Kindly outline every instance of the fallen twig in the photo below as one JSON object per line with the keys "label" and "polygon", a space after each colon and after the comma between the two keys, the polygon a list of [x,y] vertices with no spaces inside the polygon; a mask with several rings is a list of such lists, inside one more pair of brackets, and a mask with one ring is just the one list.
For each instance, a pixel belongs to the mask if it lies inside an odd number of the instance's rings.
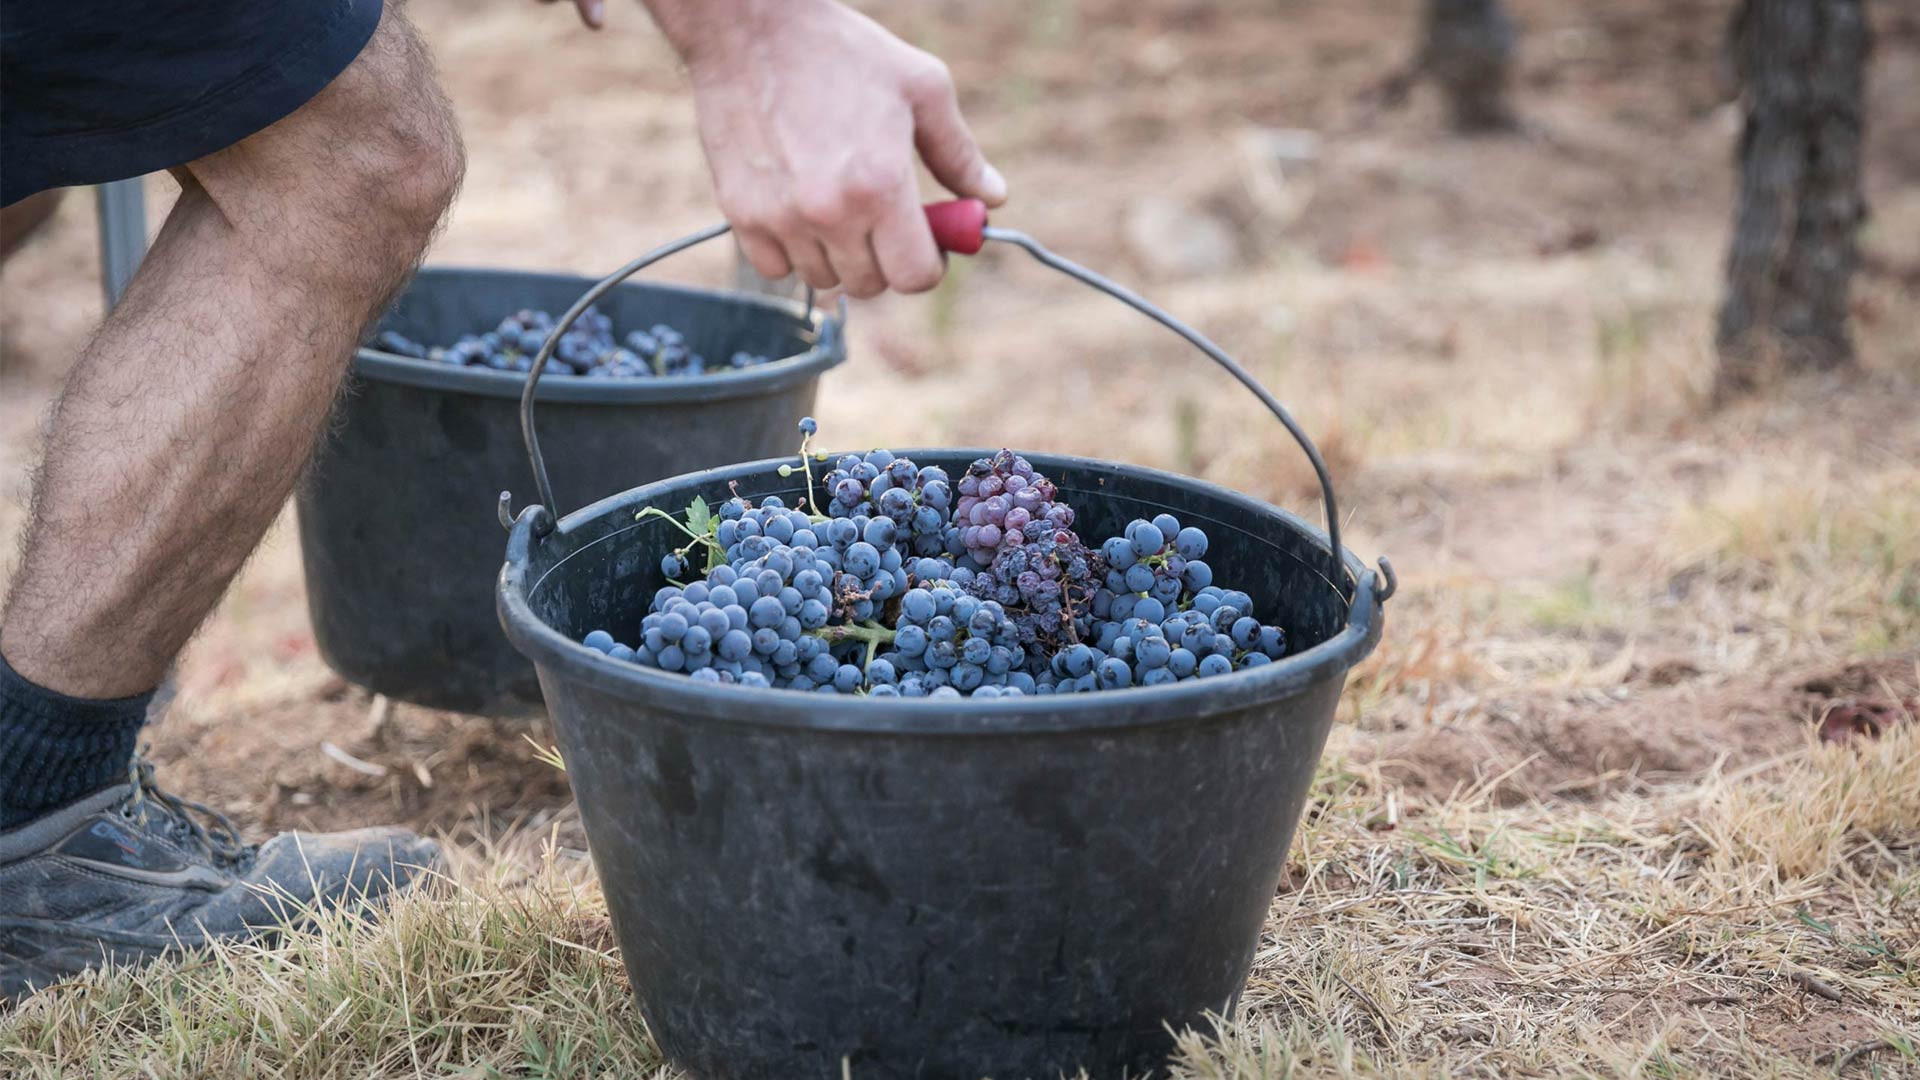
{"label": "fallen twig", "polygon": [[393,708],[392,700],[383,694],[375,694],[369,708],[366,729],[368,741],[379,742],[384,739]]}
{"label": "fallen twig", "polygon": [[1893,1045],[1885,1040],[1875,1040],[1855,1047],[1836,1057],[1834,1064],[1834,1072],[1838,1074],[1843,1072],[1847,1066],[1857,1058],[1882,1050],[1893,1049]]}
{"label": "fallen twig", "polygon": [[320,743],[320,751],[328,758],[352,770],[371,777],[378,778],[385,777],[390,770],[386,765],[363,760],[350,754],[332,742],[328,741]]}
{"label": "fallen twig", "polygon": [[1844,1002],[1844,996],[1838,989],[1809,972],[1797,969],[1788,973],[1791,980],[1812,994],[1836,1003]]}

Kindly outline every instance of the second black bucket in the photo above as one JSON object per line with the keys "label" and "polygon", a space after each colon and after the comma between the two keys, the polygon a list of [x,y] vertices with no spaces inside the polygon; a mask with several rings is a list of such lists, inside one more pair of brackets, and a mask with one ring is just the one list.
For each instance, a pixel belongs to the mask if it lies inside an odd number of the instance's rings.
{"label": "second black bucket", "polygon": [[[501,528],[493,494],[532,487],[518,415],[525,375],[411,359],[364,348],[356,358],[349,392],[296,500],[311,619],[319,652],[348,681],[405,701],[476,714],[509,715],[534,710],[542,701],[533,668],[504,638],[496,615],[493,589]],[[598,302],[621,330],[666,323],[684,332],[692,350],[714,357],[740,350],[786,359],[741,371],[691,378],[602,379],[543,378],[536,393],[544,415],[555,417],[545,448],[569,503],[586,503],[644,481],[780,452],[792,444],[796,419],[812,410],[821,373],[845,359],[839,321],[777,299],[652,284],[623,284]],[[522,307],[564,311],[593,281],[578,276],[432,267],[421,273],[381,326],[420,341],[447,344]]]}

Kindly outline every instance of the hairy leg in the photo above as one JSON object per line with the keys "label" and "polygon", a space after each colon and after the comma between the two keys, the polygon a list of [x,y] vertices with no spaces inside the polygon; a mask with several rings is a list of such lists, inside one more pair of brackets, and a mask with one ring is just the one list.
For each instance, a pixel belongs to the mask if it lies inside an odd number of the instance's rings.
{"label": "hairy leg", "polygon": [[0,623],[0,651],[20,674],[47,688],[86,698],[126,697],[152,688],[225,590],[283,504],[325,420],[358,336],[410,274],[458,185],[462,164],[457,134],[424,48],[393,4],[362,54],[334,83],[295,113],[245,141],[178,170],[184,192],[123,299],[79,360],[55,408],[21,563]]}

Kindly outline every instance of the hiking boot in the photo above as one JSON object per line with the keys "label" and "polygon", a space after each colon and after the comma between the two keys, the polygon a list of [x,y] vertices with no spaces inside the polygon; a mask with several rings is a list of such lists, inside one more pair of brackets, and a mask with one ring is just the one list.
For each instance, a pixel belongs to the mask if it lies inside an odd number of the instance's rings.
{"label": "hiking boot", "polygon": [[206,807],[168,795],[155,784],[150,764],[136,758],[128,781],[0,834],[0,1002],[10,1001],[106,961],[142,961],[220,940],[262,940],[323,910],[375,904],[413,884],[440,864],[435,843],[398,828],[371,828],[331,834],[284,833],[260,845],[244,845],[229,820]]}

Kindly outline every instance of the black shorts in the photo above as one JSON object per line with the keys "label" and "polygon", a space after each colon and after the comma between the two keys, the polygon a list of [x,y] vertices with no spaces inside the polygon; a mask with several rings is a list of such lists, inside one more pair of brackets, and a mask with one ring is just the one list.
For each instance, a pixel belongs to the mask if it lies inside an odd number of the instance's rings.
{"label": "black shorts", "polygon": [[113,181],[185,164],[240,141],[293,112],[331,82],[360,53],[382,15],[382,0],[0,0],[0,206],[49,188]]}

